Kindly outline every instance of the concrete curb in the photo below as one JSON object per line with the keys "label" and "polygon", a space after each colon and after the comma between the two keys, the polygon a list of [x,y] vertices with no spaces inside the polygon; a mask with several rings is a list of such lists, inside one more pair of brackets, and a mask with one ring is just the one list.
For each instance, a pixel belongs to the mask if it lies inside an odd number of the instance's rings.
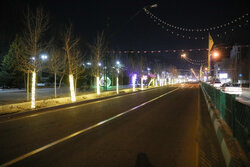
{"label": "concrete curb", "polygon": [[[76,104],[79,102],[83,101],[87,101],[95,99],[103,98],[117,95],[116,91],[105,91],[107,92],[102,92],[102,94],[100,95],[96,95],[96,93],[90,93],[77,96],[76,97],[77,102],[71,103],[71,98],[69,97],[64,97],[54,98],[42,100],[37,100],[36,103],[36,107],[35,109],[31,109],[30,106],[31,106],[31,102],[24,102],[16,103],[12,104],[0,105],[0,114],[2,114],[2,116],[6,114],[6,115],[14,113],[26,111],[37,110],[44,108],[53,107],[60,105],[64,105],[68,104],[73,105],[71,104]],[[133,91],[130,89],[121,89],[119,94],[123,94],[130,93]],[[137,87],[136,92],[140,90]]]}
{"label": "concrete curb", "polygon": [[[238,147],[236,141],[231,134],[227,134],[226,136],[224,131],[223,133],[223,126],[227,124],[226,123],[223,119],[221,119],[217,110],[215,109],[213,104],[210,98],[207,94],[206,92],[201,85],[200,85],[208,108],[210,117],[214,127],[219,144],[221,148],[222,153],[227,167],[239,167],[248,166],[249,164],[246,159],[247,158],[238,159],[240,158],[235,156],[238,155],[235,153],[231,147],[233,146],[231,145],[235,145],[235,147]],[[246,157],[243,151],[240,154],[245,156]],[[230,144],[229,142],[230,140]]]}

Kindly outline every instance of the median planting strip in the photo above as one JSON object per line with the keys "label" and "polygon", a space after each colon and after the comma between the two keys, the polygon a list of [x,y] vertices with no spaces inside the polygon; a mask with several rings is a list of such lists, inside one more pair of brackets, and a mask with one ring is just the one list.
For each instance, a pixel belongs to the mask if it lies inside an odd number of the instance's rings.
{"label": "median planting strip", "polygon": [[[65,103],[53,103],[53,105],[49,105],[34,109],[30,109],[30,102],[20,103],[9,105],[8,104],[8,108],[7,108],[3,106],[0,106],[0,123],[5,122],[11,120],[13,118],[17,119],[21,117],[34,116],[35,116],[39,114],[45,113],[45,111],[55,111],[62,108],[68,107],[72,107],[88,103],[98,102],[102,101],[106,99],[114,98],[118,98],[125,95],[131,95],[135,93],[142,93],[146,91],[150,91],[154,90],[158,88],[165,88],[163,87],[149,87],[151,88],[147,88],[142,91],[141,91],[138,87],[134,93],[131,89],[125,89],[121,90],[119,94],[117,96],[116,91],[101,92],[103,93],[100,95],[96,95],[96,93],[92,93],[89,95],[77,96],[77,102],[73,102],[73,104],[70,100],[70,97],[67,97],[68,101],[65,101]],[[23,109],[18,111],[16,110],[11,109],[13,105],[20,106],[18,105],[23,105],[28,109]],[[6,113],[8,114],[1,115],[1,109],[4,110],[2,113],[9,108],[11,110]],[[42,101],[38,101],[35,103],[40,103],[38,102],[44,103],[44,101],[46,100],[40,100]],[[56,99],[48,99],[48,100],[45,101],[49,101],[58,100]],[[49,104],[47,103],[45,103],[45,104]],[[57,98],[60,99],[62,98]]]}

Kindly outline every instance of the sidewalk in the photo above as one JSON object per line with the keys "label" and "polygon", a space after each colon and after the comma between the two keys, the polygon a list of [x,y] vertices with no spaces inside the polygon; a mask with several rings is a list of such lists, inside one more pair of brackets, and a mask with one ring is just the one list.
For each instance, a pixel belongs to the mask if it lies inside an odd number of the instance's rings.
{"label": "sidewalk", "polygon": [[[0,89],[0,105],[11,104],[23,102],[27,102],[26,91],[27,90],[21,89]],[[54,88],[36,88],[36,100],[41,100],[50,99],[54,98]],[[66,97],[70,97],[70,92],[68,87],[61,87],[59,90],[57,87],[57,98]],[[77,88],[76,95],[76,96],[83,95],[87,93],[94,93],[94,89],[89,90],[81,91],[78,89]],[[120,86],[119,89],[130,88],[130,85],[123,85],[125,86]],[[107,90],[109,91],[112,90],[116,90],[116,87],[111,87]],[[31,97],[31,92],[30,94],[30,99]]]}
{"label": "sidewalk", "polygon": [[[66,96],[57,98],[50,98],[48,94],[45,93],[47,89],[47,91],[50,92],[50,90],[54,90],[49,88],[47,88],[42,89],[38,89],[37,91],[39,98],[36,99],[36,107],[35,109],[31,109],[31,101],[26,102],[22,102],[23,99],[24,101],[24,97],[17,96],[19,95],[17,94],[21,92],[3,93],[1,93],[0,96],[2,98],[8,99],[13,103],[9,104],[6,104],[0,105],[0,115],[5,115],[7,114],[21,112],[26,111],[30,111],[39,109],[44,108],[53,107],[61,105],[71,105],[74,103],[81,103],[90,100],[92,100],[100,98],[104,98],[109,96],[113,96],[117,95],[116,89],[112,90],[115,88],[110,89],[107,91],[101,91],[101,94],[99,95],[92,91],[88,92],[82,92],[77,94],[76,98],[76,102],[72,103],[69,94],[64,92]],[[131,93],[134,91],[130,88],[125,88],[129,86],[123,86],[122,85],[123,89],[119,89],[119,94]],[[19,99],[10,99],[14,97],[13,96],[19,97]],[[140,91],[140,88],[136,88],[135,92],[136,91]],[[149,87],[151,88],[144,88],[144,90],[146,90],[154,87]],[[22,95],[26,95],[26,93],[22,91]],[[44,93],[43,96],[42,97],[42,93]]]}

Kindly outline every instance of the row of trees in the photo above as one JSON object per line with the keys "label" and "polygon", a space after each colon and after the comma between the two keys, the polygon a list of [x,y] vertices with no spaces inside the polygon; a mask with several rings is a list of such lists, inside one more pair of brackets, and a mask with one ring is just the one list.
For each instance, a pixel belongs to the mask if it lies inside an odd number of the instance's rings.
{"label": "row of trees", "polygon": [[[17,35],[10,46],[9,52],[4,58],[1,64],[0,77],[0,84],[4,87],[12,86],[15,87],[22,87],[23,84],[27,89],[27,100],[29,100],[30,86],[30,73],[34,78],[38,72],[42,70],[48,71],[49,73],[53,74],[54,78],[55,98],[57,94],[56,90],[57,86],[57,78],[59,78],[59,88],[64,77],[68,75],[74,76],[74,91],[76,91],[77,81],[83,77],[86,71],[83,65],[86,53],[84,54],[79,46],[80,38],[75,35],[74,36],[72,24],[65,28],[59,39],[50,39],[46,34],[50,26],[48,14],[41,8],[37,8],[35,11],[27,10],[24,21],[25,25],[23,33],[21,35]],[[90,76],[96,79],[100,77],[101,69],[99,63],[105,59],[112,62],[108,54],[108,43],[103,32],[102,33],[98,33],[96,39],[93,44],[89,45],[91,66],[90,70],[88,70]],[[128,75],[136,71],[142,74],[144,69],[146,69],[149,62],[146,58],[136,55],[128,55],[127,60],[124,61]],[[164,67],[160,64],[156,64],[154,70],[155,73],[161,73]],[[46,62],[40,57],[42,53],[46,53],[50,56]],[[171,67],[169,71],[176,73],[176,68]],[[112,55],[113,59],[117,59],[119,56]],[[108,66],[107,62],[105,66]]]}
{"label": "row of trees", "polygon": [[[6,87],[13,86],[18,87],[22,87],[23,83],[27,89],[27,100],[29,100],[30,85],[30,74],[34,75],[42,69],[46,69],[50,72],[54,74],[55,94],[56,97],[56,86],[57,76],[60,75],[60,84],[65,74],[74,75],[74,85],[76,88],[77,82],[85,70],[82,65],[84,57],[79,46],[80,38],[73,34],[72,25],[66,27],[62,34],[61,39],[57,40],[48,39],[48,38],[45,34],[49,27],[49,15],[41,8],[37,8],[34,12],[28,9],[25,15],[24,20],[25,25],[23,33],[21,35],[17,35],[11,45],[8,54],[3,59],[1,65],[0,78],[1,86]],[[92,45],[90,45],[92,52],[92,63],[93,65],[92,72],[96,77],[99,73],[98,63],[100,60],[104,51],[104,34],[102,33],[97,35],[96,42]],[[44,52],[48,53],[50,56],[46,64],[40,56]],[[26,78],[24,83],[21,78]]]}

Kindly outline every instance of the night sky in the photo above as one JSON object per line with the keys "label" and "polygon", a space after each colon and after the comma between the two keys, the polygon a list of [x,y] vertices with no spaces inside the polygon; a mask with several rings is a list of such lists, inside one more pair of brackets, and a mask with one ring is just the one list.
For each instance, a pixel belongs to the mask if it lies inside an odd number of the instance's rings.
{"label": "night sky", "polygon": [[[29,6],[32,8],[39,6],[43,6],[50,14],[51,19],[50,26],[50,33],[57,32],[64,29],[68,23],[72,23],[76,34],[80,35],[82,45],[93,42],[96,33],[106,29],[108,24],[108,30],[109,34],[115,34],[111,39],[110,43],[111,49],[118,50],[128,50],[132,49],[139,50],[154,50],[200,48],[207,48],[207,40],[196,40],[180,39],[159,27],[147,17],[143,11],[136,16],[128,23],[128,21],[134,14],[145,6],[156,3],[159,4],[157,8],[150,9],[150,11],[164,20],[172,24],[179,26],[184,26],[190,28],[199,28],[208,27],[224,23],[249,12],[249,6],[247,1],[236,0],[232,2],[225,0],[195,1],[165,0],[128,0],[124,1],[112,0],[93,0],[89,1],[77,0],[26,0],[2,0],[0,3],[0,17],[1,21],[0,34],[1,54],[7,50],[9,44],[16,34],[22,32],[22,21],[25,9]],[[230,34],[223,38],[215,38],[215,43],[226,43],[231,44],[235,42],[249,42],[249,26],[245,26]],[[201,35],[207,36],[207,33]]]}

